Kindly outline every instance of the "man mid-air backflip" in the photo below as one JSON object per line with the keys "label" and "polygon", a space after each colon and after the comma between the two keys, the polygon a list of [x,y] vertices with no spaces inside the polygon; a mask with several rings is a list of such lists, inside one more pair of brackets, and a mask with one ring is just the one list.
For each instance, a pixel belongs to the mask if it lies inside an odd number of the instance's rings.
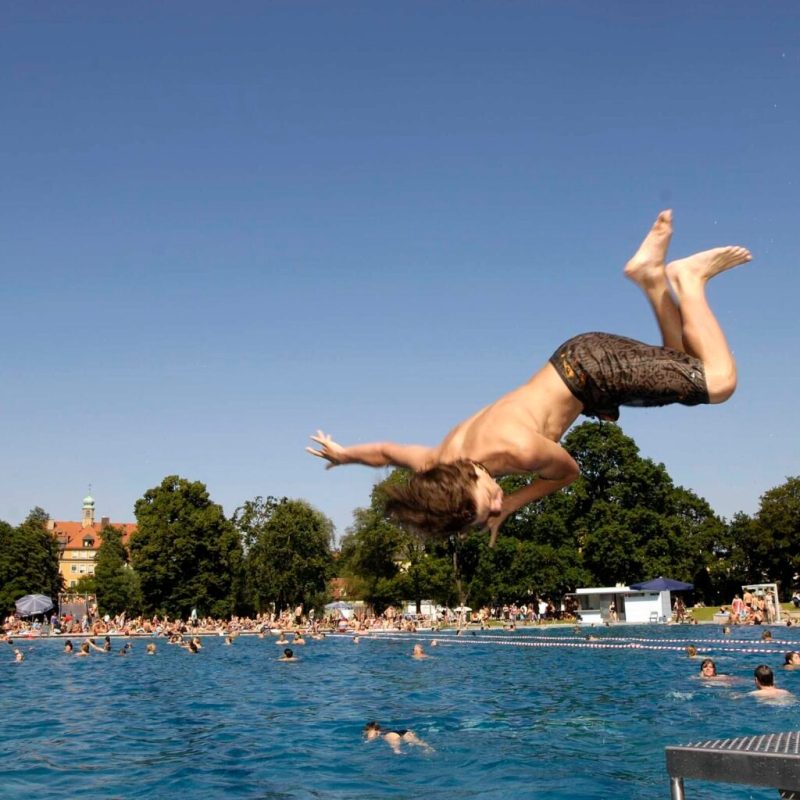
{"label": "man mid-air backflip", "polygon": [[[353,463],[379,467],[390,465],[408,468],[414,472],[406,484],[388,488],[387,512],[401,523],[428,534],[446,536],[480,524],[490,529],[492,545],[504,520],[521,507],[572,483],[579,475],[578,463],[557,443],[580,414],[616,421],[620,406],[658,406],[676,403],[687,405],[724,403],[736,389],[736,366],[722,330],[708,304],[705,292],[706,282],[723,271],[752,260],[747,248],[732,246],[710,249],[664,265],[672,230],[671,211],[663,211],[625,269],[625,274],[643,290],[656,316],[664,345],[660,347],[605,333],[585,333],[565,342],[529,381],[455,426],[437,447],[379,442],[343,447],[321,431],[311,438],[320,448],[307,447],[308,452],[329,462],[328,467]],[[494,478],[513,473],[536,473],[536,481],[506,496]]]}

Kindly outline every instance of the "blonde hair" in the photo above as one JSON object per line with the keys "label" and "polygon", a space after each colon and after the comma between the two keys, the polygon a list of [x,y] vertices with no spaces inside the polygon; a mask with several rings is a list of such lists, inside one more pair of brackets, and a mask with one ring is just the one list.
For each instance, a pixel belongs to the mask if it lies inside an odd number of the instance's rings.
{"label": "blonde hair", "polygon": [[386,512],[401,524],[427,534],[444,537],[464,531],[474,523],[477,511],[473,491],[478,479],[473,461],[460,460],[450,464],[442,464],[420,473],[414,473],[406,484],[386,487]]}

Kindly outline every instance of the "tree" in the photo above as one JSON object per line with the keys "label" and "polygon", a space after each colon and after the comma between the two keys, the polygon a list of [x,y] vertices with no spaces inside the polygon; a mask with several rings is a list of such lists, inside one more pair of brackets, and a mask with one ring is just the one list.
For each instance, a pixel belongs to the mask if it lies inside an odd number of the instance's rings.
{"label": "tree", "polygon": [[710,576],[717,596],[728,602],[735,593],[740,592],[743,584],[763,582],[765,569],[758,525],[755,519],[739,511],[726,526],[724,536],[715,549],[715,561],[709,568]]}
{"label": "tree", "polygon": [[[260,496],[246,502],[235,510],[232,519],[234,525],[239,534],[244,553],[248,554],[256,542],[277,507],[281,501],[271,496],[264,498]],[[288,498],[283,498],[284,502]]]}
{"label": "tree", "polygon": [[249,519],[248,525],[252,533],[247,559],[248,580],[256,609],[261,612],[271,609],[279,611],[299,604],[307,608],[320,607],[326,598],[327,583],[332,574],[332,558],[333,522],[304,501],[284,498],[278,502],[269,497],[266,504],[258,497],[250,506],[250,512],[258,510],[258,514],[247,513],[239,517],[239,524],[244,519]]}
{"label": "tree", "polygon": [[99,548],[95,564],[95,592],[100,612],[114,615],[124,612],[134,614],[140,610],[141,599],[138,575],[130,568],[128,553],[123,543],[121,530],[109,525],[104,527],[101,532],[102,543]]}
{"label": "tree", "polygon": [[242,562],[242,548],[233,525],[225,518],[222,508],[210,500],[205,485],[198,481],[192,482],[178,476],[167,476],[159,486],[149,490],[134,504],[138,530],[130,539],[131,563],[140,580],[144,611],[154,611],[187,617],[194,607],[202,615],[226,617],[233,613],[237,581],[241,580]]}
{"label": "tree", "polygon": [[340,572],[351,579],[354,591],[379,614],[390,605],[398,603],[402,600],[402,587],[395,581],[400,572],[398,555],[405,536],[404,532],[387,520],[384,515],[371,508],[357,508],[354,512],[354,522],[341,541],[341,554],[338,564]]}
{"label": "tree", "polygon": [[455,583],[454,561],[447,549],[432,543],[424,543],[416,536],[408,535],[401,542],[397,555],[399,559],[399,571],[395,579],[396,589],[400,599],[413,601],[417,615],[421,612],[422,600],[429,600],[442,605],[456,605],[458,601]]}
{"label": "tree", "polygon": [[79,578],[73,590],[75,594],[87,596],[88,595],[96,595],[97,585],[95,575],[91,574],[85,574]]}
{"label": "tree", "polygon": [[[507,593],[513,593],[518,600],[526,582],[540,595],[557,595],[584,582],[610,586],[619,581],[635,581],[662,574],[695,582],[699,575],[709,587],[707,568],[714,562],[713,553],[724,537],[725,528],[705,501],[682,487],[676,487],[663,465],[641,457],[636,444],[615,425],[588,422],[573,428],[562,444],[582,468],[580,478],[569,487],[519,511],[504,524],[499,541],[508,536],[533,545],[524,549],[512,544],[514,569],[497,562],[498,556],[486,555],[491,561],[480,570],[483,575],[492,574],[497,599],[511,600]],[[529,476],[513,476],[500,481],[505,491],[512,491],[533,479]],[[528,581],[523,580],[516,566],[527,563]]]}
{"label": "tree", "polygon": [[47,528],[48,514],[37,506],[29,514],[25,521],[15,528],[0,521],[0,607],[6,612],[14,609],[14,601],[27,594],[38,593],[47,595],[56,601],[62,585],[58,564],[59,558],[58,546],[54,536]]}
{"label": "tree", "polygon": [[23,537],[19,530],[6,522],[0,521],[0,609],[4,615],[14,609],[14,601],[28,593],[26,579],[23,573],[23,564],[25,556],[25,549]]}
{"label": "tree", "polygon": [[387,487],[407,479],[408,470],[398,469],[372,488],[370,508],[355,509],[353,524],[342,541],[339,568],[342,575],[348,577],[355,592],[379,614],[389,606],[399,604],[403,601],[413,601],[418,614],[423,600],[451,605],[457,596],[452,555],[447,542],[432,542],[423,540],[394,524],[386,515]]}
{"label": "tree", "polygon": [[575,492],[582,517],[580,543],[585,565],[599,585],[611,585],[621,580],[631,582],[663,574],[691,582],[713,562],[714,543],[724,535],[724,526],[705,501],[682,487],[676,487],[663,465],[641,457],[633,441],[613,425],[586,425],[575,429],[576,436],[566,444],[583,469],[588,465],[588,474],[581,477]]}
{"label": "tree", "polygon": [[795,576],[800,570],[800,548],[797,544],[800,540],[800,476],[787,478],[786,482],[765,492],[760,499],[760,506],[756,516],[756,541],[752,542],[758,574],[752,576],[760,581],[780,583],[784,595],[788,596],[796,582]]}
{"label": "tree", "polygon": [[[641,580],[663,574],[695,583],[701,595],[709,597],[718,591],[719,576],[715,570],[717,555],[725,549],[726,528],[705,500],[673,482],[663,465],[641,457],[636,444],[615,425],[588,422],[573,428],[562,444],[581,466],[581,476],[569,487],[522,508],[505,521],[494,549],[488,547],[486,532],[471,532],[448,541],[419,544],[385,518],[385,486],[405,478],[405,470],[396,470],[374,489],[370,509],[357,509],[354,523],[342,543],[342,567],[361,581],[362,595],[379,610],[390,602],[427,595],[476,605],[531,600],[535,597],[558,597],[578,586]],[[505,493],[512,493],[535,480],[535,475],[510,475],[499,480]]]}

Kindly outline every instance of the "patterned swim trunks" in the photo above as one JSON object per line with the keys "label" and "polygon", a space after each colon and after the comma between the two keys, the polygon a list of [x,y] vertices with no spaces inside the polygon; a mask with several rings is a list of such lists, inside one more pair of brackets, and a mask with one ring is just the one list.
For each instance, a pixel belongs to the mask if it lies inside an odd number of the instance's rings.
{"label": "patterned swim trunks", "polygon": [[587,416],[595,416],[615,420],[619,418],[619,406],[661,406],[671,404],[695,405],[709,403],[704,368],[700,360],[685,353],[670,348],[653,346],[628,338],[605,333],[593,332],[573,337],[558,348],[549,360],[572,393],[584,406],[583,413]]}

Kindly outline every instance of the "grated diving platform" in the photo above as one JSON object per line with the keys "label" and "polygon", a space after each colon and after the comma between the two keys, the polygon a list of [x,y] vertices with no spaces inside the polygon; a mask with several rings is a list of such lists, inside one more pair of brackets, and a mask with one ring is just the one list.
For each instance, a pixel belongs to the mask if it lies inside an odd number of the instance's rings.
{"label": "grated diving platform", "polygon": [[783,800],[800,800],[800,731],[714,740],[706,740],[682,746],[670,746],[666,748],[667,768],[671,783],[671,800],[685,800],[684,787],[684,778],[777,788]]}

